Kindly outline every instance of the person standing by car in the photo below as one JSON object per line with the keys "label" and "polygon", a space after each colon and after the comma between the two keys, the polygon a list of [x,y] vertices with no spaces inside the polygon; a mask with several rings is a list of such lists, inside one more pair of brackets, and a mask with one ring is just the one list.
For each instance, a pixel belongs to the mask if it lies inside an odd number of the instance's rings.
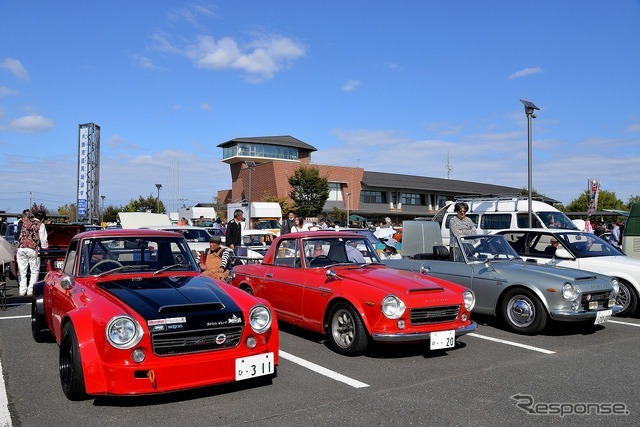
{"label": "person standing by car", "polygon": [[233,251],[225,247],[221,246],[221,236],[212,236],[210,240],[210,247],[204,252],[204,260],[200,266],[203,270],[203,275],[219,280],[227,282],[233,256]]}
{"label": "person standing by car", "polygon": [[402,259],[401,255],[397,253],[397,246],[398,242],[390,236],[389,238],[384,241],[385,247],[383,251],[379,255],[382,260],[393,259]]}
{"label": "person standing by car", "polygon": [[468,209],[468,203],[456,203],[454,209],[456,216],[451,218],[449,226],[450,230],[450,237],[452,242],[454,237],[466,235],[476,234],[476,229],[474,224],[472,220],[466,216]]}
{"label": "person standing by car", "polygon": [[25,218],[29,218],[31,216],[31,212],[29,209],[25,209],[24,211],[23,209],[22,215],[18,221],[16,229],[15,238],[17,242],[19,239],[23,221]]}
{"label": "person standing by car", "polygon": [[241,235],[243,216],[243,211],[240,209],[236,209],[234,212],[234,218],[228,222],[226,231],[225,240],[227,246],[231,249],[237,254],[238,250],[242,243],[242,239]]}
{"label": "person standing by car", "polygon": [[615,219],[612,223],[613,228],[609,236],[609,243],[617,248],[619,247],[620,241],[620,237],[621,235],[619,226],[617,221]]}
{"label": "person standing by car", "polygon": [[291,228],[295,225],[295,214],[293,210],[289,210],[287,214],[287,218],[284,220],[282,225],[280,234],[282,235],[287,234],[291,232]]}
{"label": "person standing by car", "polygon": [[[39,211],[33,219],[26,217],[23,220],[18,243],[18,247],[16,256],[19,272],[19,296],[32,295],[34,283],[38,280],[40,269],[40,261],[38,254],[39,249],[48,249],[48,238],[44,222],[46,216],[44,212]],[[29,282],[27,279],[27,269],[29,268],[31,272]]]}

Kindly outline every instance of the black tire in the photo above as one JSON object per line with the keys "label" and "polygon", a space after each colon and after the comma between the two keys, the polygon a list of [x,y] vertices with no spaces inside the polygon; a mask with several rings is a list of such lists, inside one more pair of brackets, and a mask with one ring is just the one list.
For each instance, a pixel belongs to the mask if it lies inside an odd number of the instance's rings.
{"label": "black tire", "polygon": [[632,314],[636,311],[638,304],[638,296],[634,288],[628,283],[618,279],[619,283],[619,292],[616,301],[617,304],[622,306],[623,308],[618,314],[618,316],[627,316]]}
{"label": "black tire", "polygon": [[502,298],[500,308],[501,316],[507,327],[514,332],[527,335],[533,335],[543,330],[546,326],[548,319],[548,315],[542,303],[535,294],[528,290],[524,289],[513,289],[506,292]]}
{"label": "black tire", "polygon": [[49,330],[46,326],[46,324],[43,313],[39,313],[37,304],[36,299],[35,292],[31,306],[31,329],[33,338],[36,342],[40,343],[47,342],[51,341],[51,335]]}
{"label": "black tire", "polygon": [[333,350],[340,354],[351,356],[355,356],[364,353],[368,346],[368,339],[367,332],[359,315],[348,303],[340,302],[333,306],[328,318],[327,335],[330,344]]}
{"label": "black tire", "polygon": [[240,289],[253,296],[254,294],[254,293],[251,287],[247,285],[242,285],[241,284]]}
{"label": "black tire", "polygon": [[68,399],[73,401],[82,400],[87,397],[85,389],[81,358],[77,337],[72,322],[67,322],[63,328],[60,346],[59,367],[61,384],[63,392]]}

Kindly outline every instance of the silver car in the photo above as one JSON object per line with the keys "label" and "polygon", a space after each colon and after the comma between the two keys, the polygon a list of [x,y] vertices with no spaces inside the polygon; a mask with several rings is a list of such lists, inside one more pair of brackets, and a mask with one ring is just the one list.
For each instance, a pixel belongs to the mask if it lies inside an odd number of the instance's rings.
{"label": "silver car", "polygon": [[587,321],[596,324],[603,323],[623,308],[615,303],[619,288],[617,279],[602,275],[574,269],[545,266],[523,261],[504,238],[499,235],[475,235],[461,237],[450,250],[443,246],[434,246],[433,253],[413,255],[412,259],[388,260],[382,262],[393,268],[414,271],[452,281],[473,290],[476,296],[476,304],[473,311],[477,313],[499,316],[510,330],[523,334],[536,334],[543,330],[550,319],[558,321]]}

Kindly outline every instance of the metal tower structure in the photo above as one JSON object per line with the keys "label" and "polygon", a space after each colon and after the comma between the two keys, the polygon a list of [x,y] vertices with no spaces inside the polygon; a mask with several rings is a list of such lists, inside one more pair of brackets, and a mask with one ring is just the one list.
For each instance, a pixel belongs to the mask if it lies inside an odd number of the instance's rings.
{"label": "metal tower structure", "polygon": [[100,168],[100,127],[93,123],[79,124],[78,145],[77,205],[77,218],[79,222],[92,223],[100,219],[100,188],[99,184]]}

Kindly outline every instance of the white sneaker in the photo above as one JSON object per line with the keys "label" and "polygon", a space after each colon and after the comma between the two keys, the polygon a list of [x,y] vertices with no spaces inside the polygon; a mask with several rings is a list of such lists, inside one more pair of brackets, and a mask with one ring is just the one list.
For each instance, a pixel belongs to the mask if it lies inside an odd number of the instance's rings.
{"label": "white sneaker", "polygon": [[19,295],[22,296],[26,296],[27,292],[26,291],[22,292],[24,291],[19,291]]}

